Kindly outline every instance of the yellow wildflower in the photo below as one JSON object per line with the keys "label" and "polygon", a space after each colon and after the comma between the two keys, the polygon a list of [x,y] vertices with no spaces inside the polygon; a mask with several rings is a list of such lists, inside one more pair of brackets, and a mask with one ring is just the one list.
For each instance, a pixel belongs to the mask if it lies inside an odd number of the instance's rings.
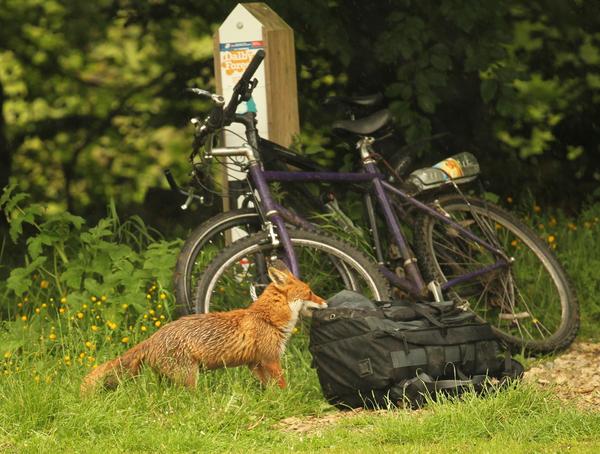
{"label": "yellow wildflower", "polygon": [[557,238],[553,235],[549,235],[547,238],[548,243],[554,243],[556,239]]}
{"label": "yellow wildflower", "polygon": [[82,319],[84,316],[85,315],[81,312],[77,312],[76,316],[78,317],[76,318]]}
{"label": "yellow wildflower", "polygon": [[85,344],[86,347],[92,349],[94,348],[94,344],[92,342],[88,341],[86,341]]}
{"label": "yellow wildflower", "polygon": [[94,325],[91,326],[92,331],[94,331],[95,332],[99,330],[98,326]]}
{"label": "yellow wildflower", "polygon": [[57,337],[55,333],[50,333],[52,334],[49,334],[48,338],[53,341],[56,340]]}
{"label": "yellow wildflower", "polygon": [[47,289],[49,286],[49,282],[46,280],[42,280],[40,283],[40,287],[43,289]]}
{"label": "yellow wildflower", "polygon": [[157,327],[160,327],[161,323],[162,322],[158,320],[153,324]]}
{"label": "yellow wildflower", "polygon": [[21,318],[21,320],[26,321],[27,319],[27,315],[22,315]]}
{"label": "yellow wildflower", "polygon": [[518,242],[518,240],[513,240],[512,239],[511,244],[513,247],[517,246]]}
{"label": "yellow wildflower", "polygon": [[4,353],[4,358],[7,359],[11,357],[12,355],[12,353],[7,351],[7,352]]}
{"label": "yellow wildflower", "polygon": [[117,328],[117,324],[111,321],[107,321],[107,324],[110,329],[113,330]]}
{"label": "yellow wildflower", "polygon": [[104,302],[107,300],[107,296],[106,295],[102,295],[101,297],[101,301]]}
{"label": "yellow wildflower", "polygon": [[36,314],[38,314],[42,311],[41,310],[40,308],[36,308],[35,311]]}
{"label": "yellow wildflower", "polygon": [[147,299],[151,299],[152,298],[151,294],[148,293],[146,296]]}
{"label": "yellow wildflower", "polygon": [[83,359],[84,357],[85,359],[86,354],[85,352],[81,352],[79,355],[79,358]]}
{"label": "yellow wildflower", "polygon": [[167,297],[168,296],[164,293],[162,293],[161,292],[160,297],[161,300],[165,300]]}
{"label": "yellow wildflower", "polygon": [[124,310],[128,308],[128,304],[122,304],[122,306],[121,306],[123,310]]}
{"label": "yellow wildflower", "polygon": [[144,332],[148,329],[147,328],[146,326],[141,326],[141,328],[140,328],[142,332]]}
{"label": "yellow wildflower", "polygon": [[123,337],[121,340],[122,343],[127,343],[129,342],[129,338],[127,337]]}
{"label": "yellow wildflower", "polygon": [[83,309],[87,309],[88,307],[88,305],[84,303],[82,306]]}
{"label": "yellow wildflower", "polygon": [[60,313],[62,314],[67,310],[63,307],[61,307],[59,310]]}
{"label": "yellow wildflower", "polygon": [[65,304],[66,304],[67,300],[68,299],[64,296],[60,299],[60,303]]}
{"label": "yellow wildflower", "polygon": [[540,213],[541,211],[541,207],[537,205],[536,206],[535,204],[533,208],[535,213]]}
{"label": "yellow wildflower", "polygon": [[42,303],[41,307],[45,309],[46,307],[47,309],[47,304],[46,303]]}

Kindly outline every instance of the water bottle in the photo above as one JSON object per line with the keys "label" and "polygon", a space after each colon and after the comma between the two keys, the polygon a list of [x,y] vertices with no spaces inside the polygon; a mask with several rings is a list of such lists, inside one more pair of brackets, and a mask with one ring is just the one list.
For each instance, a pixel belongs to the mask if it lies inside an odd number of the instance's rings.
{"label": "water bottle", "polygon": [[453,182],[457,184],[462,184],[474,180],[480,172],[480,167],[478,162],[474,155],[468,152],[462,152],[437,163],[431,167],[419,169],[410,174],[403,185],[403,188],[413,195],[420,192],[438,187]]}

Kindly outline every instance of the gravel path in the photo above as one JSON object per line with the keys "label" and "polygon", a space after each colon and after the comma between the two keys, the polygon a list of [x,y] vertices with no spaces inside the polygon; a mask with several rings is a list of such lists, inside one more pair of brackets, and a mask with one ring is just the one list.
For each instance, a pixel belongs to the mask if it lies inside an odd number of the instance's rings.
{"label": "gravel path", "polygon": [[525,374],[525,381],[537,384],[545,388],[550,388],[562,400],[572,402],[582,409],[600,410],[600,343],[591,343],[579,342],[572,345],[566,352],[549,361],[542,362],[530,368]]}

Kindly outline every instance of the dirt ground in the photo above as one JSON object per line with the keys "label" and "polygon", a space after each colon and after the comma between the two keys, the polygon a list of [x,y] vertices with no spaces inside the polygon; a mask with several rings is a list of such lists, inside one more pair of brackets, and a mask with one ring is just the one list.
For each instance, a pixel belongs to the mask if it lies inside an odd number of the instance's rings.
{"label": "dirt ground", "polygon": [[571,402],[583,409],[600,410],[600,343],[591,343],[579,342],[574,344],[564,353],[552,360],[539,363],[527,370],[525,377],[525,381],[536,384],[545,388],[551,388],[561,400]]}
{"label": "dirt ground", "polygon": [[[579,342],[574,344],[565,352],[550,360],[543,360],[528,369],[525,374],[524,381],[552,391],[559,399],[573,403],[580,409],[600,411],[600,343],[593,343]],[[278,422],[276,426],[281,430],[288,432],[305,433],[320,430],[329,425],[334,424],[341,419],[355,416],[364,410],[330,413],[320,416],[290,417]]]}

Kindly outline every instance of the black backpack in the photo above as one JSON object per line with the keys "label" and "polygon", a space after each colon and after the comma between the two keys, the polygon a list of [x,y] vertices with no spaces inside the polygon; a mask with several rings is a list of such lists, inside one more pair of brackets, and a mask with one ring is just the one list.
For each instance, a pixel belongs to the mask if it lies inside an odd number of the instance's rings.
{"label": "black backpack", "polygon": [[494,381],[502,384],[522,376],[523,368],[503,347],[488,324],[478,320],[472,312],[455,308],[451,303],[420,303],[399,301],[383,303],[374,303],[354,292],[343,291],[328,301],[329,308],[313,312],[309,347],[324,395],[330,403],[340,408],[404,406],[418,407],[423,405],[427,396],[434,398],[439,391],[449,395],[458,395],[467,390],[483,391]]}

